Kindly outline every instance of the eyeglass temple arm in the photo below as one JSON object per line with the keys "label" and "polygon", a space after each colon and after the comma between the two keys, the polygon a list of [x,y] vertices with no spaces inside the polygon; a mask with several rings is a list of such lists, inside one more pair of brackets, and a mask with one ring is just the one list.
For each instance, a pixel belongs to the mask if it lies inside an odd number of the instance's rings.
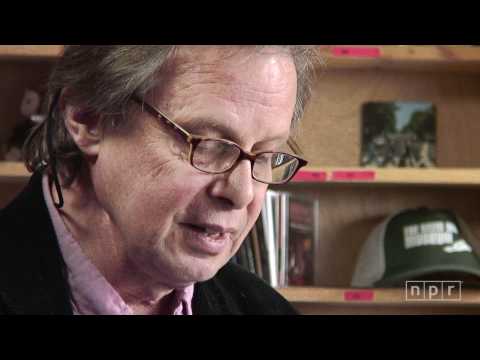
{"label": "eyeglass temple arm", "polygon": [[141,100],[138,96],[134,95],[132,98],[138,105],[144,109],[151,115],[164,121],[164,123],[177,132],[189,142],[190,142],[192,138],[191,134],[184,129],[179,125],[168,119],[168,117],[162,113],[162,112],[146,102]]}

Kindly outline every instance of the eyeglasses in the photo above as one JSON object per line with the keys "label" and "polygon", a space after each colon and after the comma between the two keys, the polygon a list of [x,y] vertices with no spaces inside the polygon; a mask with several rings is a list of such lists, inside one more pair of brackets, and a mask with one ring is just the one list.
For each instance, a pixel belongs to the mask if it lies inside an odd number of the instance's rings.
{"label": "eyeglasses", "polygon": [[307,161],[297,156],[282,152],[264,151],[257,153],[253,153],[245,151],[237,144],[229,140],[205,137],[191,134],[179,125],[169,119],[160,111],[153,106],[147,103],[136,96],[132,96],[132,100],[148,112],[152,116],[162,120],[166,124],[183,137],[190,147],[189,152],[189,162],[193,167],[202,172],[210,174],[219,174],[227,172],[235,166],[240,161],[245,159],[249,160],[251,164],[252,178],[260,182],[267,184],[284,184],[291,180],[300,168],[306,165]]}

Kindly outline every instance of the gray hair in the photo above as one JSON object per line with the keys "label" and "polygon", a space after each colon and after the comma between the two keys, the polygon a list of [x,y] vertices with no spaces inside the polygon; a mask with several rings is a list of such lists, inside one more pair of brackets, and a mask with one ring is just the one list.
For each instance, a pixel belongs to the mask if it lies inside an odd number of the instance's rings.
{"label": "gray hair", "polygon": [[[165,45],[70,45],[65,47],[64,52],[50,75],[47,91],[47,106],[52,106],[52,100],[67,88],[66,101],[84,112],[100,115],[104,121],[103,126],[107,126],[107,120],[114,124],[125,120],[130,98],[134,93],[144,97],[158,81],[157,75],[170,59],[174,59],[179,46]],[[58,107],[51,112],[53,116],[36,128],[24,145],[24,156],[27,168],[31,171],[47,166],[51,160],[56,162],[65,186],[69,186],[75,179],[83,165],[83,156],[66,129],[62,113]],[[293,129],[302,117],[307,102],[310,97],[315,65],[317,61],[317,53],[314,46],[280,46],[290,53],[295,64],[297,75],[297,95],[292,124]],[[50,152],[47,144],[50,140]],[[47,127],[46,122],[51,122]],[[50,155],[55,158],[50,160]]]}

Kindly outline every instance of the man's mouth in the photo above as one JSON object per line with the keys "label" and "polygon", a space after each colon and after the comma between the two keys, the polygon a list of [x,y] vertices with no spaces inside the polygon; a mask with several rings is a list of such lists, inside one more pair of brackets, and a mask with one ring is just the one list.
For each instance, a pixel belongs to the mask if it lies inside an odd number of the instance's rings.
{"label": "man's mouth", "polygon": [[204,252],[212,255],[216,255],[222,252],[231,241],[234,231],[233,229],[214,224],[194,223],[181,223],[180,225],[187,230],[187,234],[186,239],[189,244],[198,251]]}
{"label": "man's mouth", "polygon": [[228,228],[218,225],[213,224],[193,223],[184,223],[181,225],[183,225],[189,228],[193,231],[194,231],[205,234],[209,236],[218,236],[224,234],[230,234],[234,232],[234,229],[230,228]]}

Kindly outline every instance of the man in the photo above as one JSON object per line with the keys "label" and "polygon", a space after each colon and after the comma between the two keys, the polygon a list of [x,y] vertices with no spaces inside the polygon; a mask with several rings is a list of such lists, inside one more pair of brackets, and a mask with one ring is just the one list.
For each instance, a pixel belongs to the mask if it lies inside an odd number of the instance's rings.
{"label": "man", "polygon": [[67,46],[49,81],[50,117],[32,134],[25,147],[27,165],[34,173],[27,189],[0,214],[2,248],[0,252],[0,311],[7,313],[78,314],[294,314],[294,310],[280,295],[256,277],[228,262],[238,249],[259,215],[268,184],[286,182],[306,163],[285,146],[308,98],[313,50],[301,47],[255,46]]}

